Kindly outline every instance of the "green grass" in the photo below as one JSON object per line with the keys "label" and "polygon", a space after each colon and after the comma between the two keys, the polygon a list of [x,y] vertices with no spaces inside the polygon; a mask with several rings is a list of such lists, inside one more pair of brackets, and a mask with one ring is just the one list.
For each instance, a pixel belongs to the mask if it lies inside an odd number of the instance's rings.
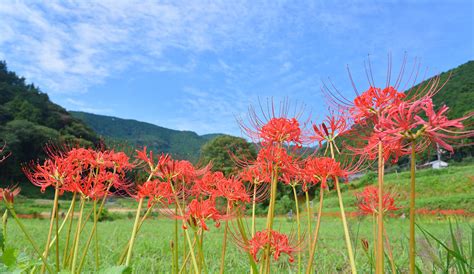
{"label": "green grass", "polygon": [[[472,213],[474,209],[474,195],[472,191],[474,182],[474,166],[472,164],[461,166],[451,166],[447,169],[437,170],[428,169],[417,171],[417,208],[436,209],[463,209]],[[133,268],[136,273],[155,273],[170,272],[171,256],[170,247],[174,221],[161,217],[147,220],[139,234],[134,252]],[[315,261],[318,270],[322,273],[347,272],[349,268],[344,241],[341,221],[337,217],[324,216],[322,220],[321,234]],[[124,213],[119,220],[99,222],[100,247],[102,258],[102,266],[114,266],[124,245],[130,236],[133,223],[133,214]],[[407,249],[409,220],[400,218],[387,218],[386,227],[393,246],[396,265],[404,271],[408,262]],[[361,245],[361,239],[367,239],[372,245],[372,220],[367,217],[348,219],[355,248],[357,266],[360,273],[370,273],[371,267]],[[218,271],[223,233],[223,228],[216,228],[211,225],[211,230],[206,234],[204,247],[209,274]],[[386,186],[388,190],[398,194],[397,203],[407,211],[409,174],[406,172],[386,174]],[[449,224],[447,220],[420,216],[417,223],[446,243],[450,242]],[[243,273],[248,271],[248,262],[244,253],[233,244],[230,244],[226,258],[227,273]],[[53,201],[28,199],[19,197],[15,202],[17,211],[25,214],[49,212]],[[369,176],[355,181],[344,187],[343,196],[347,211],[356,211],[354,192],[360,191],[366,184],[374,183]],[[14,222],[9,221],[7,244],[15,247],[28,254],[33,255],[32,250]],[[46,239],[49,220],[31,219],[23,221],[42,247]],[[431,272],[432,263],[426,252],[430,249],[419,230],[417,237],[420,256],[417,262],[423,271]],[[458,234],[464,245],[468,247],[473,219],[459,217],[461,230]],[[331,191],[325,197],[324,212],[339,212],[336,191]],[[275,228],[290,233],[296,233],[296,222],[291,222],[284,218],[277,218]],[[108,208],[126,208],[131,209],[136,207],[136,201],[129,199],[114,199],[112,203],[107,203]],[[274,265],[276,272],[294,272],[296,263],[291,266],[284,255],[279,263]],[[93,271],[93,256],[89,254],[86,270]],[[67,210],[69,202],[65,200],[60,203],[63,211]],[[258,219],[259,226],[263,227],[265,219]],[[312,206],[317,209],[317,202]],[[91,207],[87,204],[86,211]],[[305,251],[306,246],[300,246]],[[178,244],[182,248],[182,241]],[[83,236],[88,236],[88,231]]]}
{"label": "green grass", "polygon": [[[466,166],[451,166],[447,168],[438,170],[428,169],[418,170],[416,180],[416,208],[424,208],[432,210],[437,209],[463,209],[474,214],[474,165],[471,164]],[[385,174],[385,189],[397,195],[397,204],[402,207],[402,211],[408,212],[409,188],[409,172]],[[369,184],[376,184],[376,175],[372,181],[367,174],[365,177],[350,183],[343,190],[343,198],[348,211],[356,211],[355,198],[355,193],[361,191],[363,187]],[[333,190],[324,199],[325,212],[336,212],[339,210],[338,205],[337,194]]]}
{"label": "green grass", "polygon": [[[170,246],[174,221],[163,218],[156,218],[147,221],[138,235],[134,251],[133,270],[137,273],[158,273],[169,272],[171,265],[171,255]],[[342,225],[339,219],[325,216],[322,221],[320,240],[315,260],[317,269],[322,273],[348,272],[349,268],[343,237]],[[130,235],[133,224],[132,220],[123,219],[114,221],[99,223],[100,243],[102,266],[111,266],[115,264],[122,249]],[[386,225],[394,252],[396,265],[404,271],[408,261],[407,253],[408,219],[387,219]],[[370,218],[351,218],[349,222],[356,251],[356,262],[360,273],[370,273],[370,265],[360,243],[360,239],[368,239],[372,244],[372,223]],[[216,228],[212,226],[204,238],[205,258],[209,273],[218,272],[223,232],[223,226]],[[231,243],[226,258],[226,268],[229,273],[243,273],[248,271],[248,262],[244,253]],[[425,218],[420,220],[419,224],[444,241],[449,239],[449,222]],[[10,222],[8,229],[7,245],[14,246],[33,256],[32,250],[28,243],[15,224]],[[36,242],[43,244],[46,239],[48,220],[24,220],[26,226],[35,237]],[[275,226],[283,231],[295,233],[296,223],[283,218],[277,218]],[[283,256],[274,270],[288,272],[288,270],[294,271],[296,263],[291,266],[287,261],[287,257]],[[460,226],[462,235],[467,235],[470,231],[469,225],[474,225],[472,220],[462,220]],[[86,266],[86,271],[93,271],[94,262],[91,249]],[[430,264],[419,259],[418,263],[423,269],[430,270]],[[263,228],[265,219],[258,219],[258,225]],[[421,241],[422,234],[418,231],[418,237]],[[464,237],[464,241],[468,241],[468,237]],[[179,243],[181,248],[183,243]]]}

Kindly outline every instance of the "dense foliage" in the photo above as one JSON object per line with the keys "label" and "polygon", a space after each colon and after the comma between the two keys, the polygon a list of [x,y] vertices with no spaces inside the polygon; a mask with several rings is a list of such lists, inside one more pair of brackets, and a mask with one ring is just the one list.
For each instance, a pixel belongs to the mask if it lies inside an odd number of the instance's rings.
{"label": "dense foliage", "polygon": [[238,169],[238,164],[235,162],[244,161],[256,158],[257,154],[255,147],[242,138],[226,135],[219,136],[211,140],[207,143],[203,145],[201,152],[201,163],[207,163],[212,162],[212,171],[221,171],[227,175],[235,173]]}
{"label": "dense foliage", "polygon": [[13,72],[9,71],[5,62],[0,62],[0,141],[7,144],[6,151],[12,154],[0,167],[0,180],[4,185],[26,181],[20,169],[20,163],[24,163],[33,159],[44,159],[43,147],[48,142],[77,144],[83,146],[90,146],[99,142],[97,135],[86,125],[81,121],[73,117],[63,108],[51,102],[47,94],[40,91],[40,89],[32,84],[27,84],[24,78],[18,76]]}
{"label": "dense foliage", "polygon": [[199,157],[201,146],[209,140],[217,136],[216,134],[212,134],[200,136],[191,131],[182,131],[174,130],[139,121],[119,118],[82,112],[78,112],[72,111],[71,114],[75,117],[82,120],[99,134],[105,138],[107,144],[116,146],[120,145],[130,146],[138,148],[146,146],[156,152],[168,153],[177,159],[184,159],[196,162]]}

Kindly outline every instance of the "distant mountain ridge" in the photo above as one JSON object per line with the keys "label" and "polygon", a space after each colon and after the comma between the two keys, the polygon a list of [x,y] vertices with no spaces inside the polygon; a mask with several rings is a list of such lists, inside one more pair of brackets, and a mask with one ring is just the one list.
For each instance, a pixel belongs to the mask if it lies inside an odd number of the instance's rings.
{"label": "distant mountain ridge", "polygon": [[130,119],[126,119],[77,111],[70,111],[72,116],[83,121],[99,135],[105,138],[107,144],[127,144],[137,148],[145,146],[157,153],[168,153],[177,159],[184,159],[196,162],[199,158],[201,148],[203,144],[216,137],[223,134],[207,134],[201,136],[192,131],[183,131],[175,130],[148,123]]}

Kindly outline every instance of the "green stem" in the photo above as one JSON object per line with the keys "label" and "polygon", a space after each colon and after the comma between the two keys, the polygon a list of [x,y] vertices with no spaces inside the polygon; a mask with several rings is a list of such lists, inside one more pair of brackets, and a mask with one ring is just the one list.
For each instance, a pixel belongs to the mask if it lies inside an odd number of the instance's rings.
{"label": "green stem", "polygon": [[19,219],[12,205],[7,205],[7,207],[15,221],[22,231],[28,240],[35,251],[42,261],[49,273],[54,273],[53,271],[47,263],[46,259],[42,254],[39,248],[30,235],[23,224]]}
{"label": "green stem", "polygon": [[[225,259],[227,242],[228,226],[229,226],[227,218],[225,222],[224,232],[224,236],[221,255],[221,260],[220,269],[219,273],[222,274],[224,273],[225,265]],[[227,217],[228,216],[230,212],[230,205],[228,201],[226,212]]]}
{"label": "green stem", "polygon": [[[197,261],[194,253],[194,249],[192,244],[191,239],[189,235],[188,229],[185,229],[184,231],[185,233],[188,245],[190,248],[193,265],[194,269],[196,273],[199,273],[197,263]],[[176,203],[176,204],[178,207],[178,211],[180,215],[180,216],[184,216],[184,213],[182,208],[181,207],[179,202],[176,202],[179,200],[173,184],[170,184]],[[186,220],[184,219],[182,221],[184,226],[185,224],[186,226]]]}
{"label": "green stem", "polygon": [[131,257],[134,243],[137,232],[137,229],[140,218],[140,214],[143,203],[143,199],[142,197],[139,201],[139,203],[137,209],[136,216],[132,232],[130,240],[130,244],[129,247],[125,264],[127,266],[131,265],[130,264]]}
{"label": "green stem", "polygon": [[252,203],[252,219],[251,236],[253,237],[255,233],[255,220],[256,202],[256,198],[257,184],[254,184],[253,196]]}
{"label": "green stem", "polygon": [[346,219],[342,197],[340,189],[339,182],[338,178],[335,178],[336,187],[338,195],[339,203],[343,225],[345,237],[345,240],[348,252],[351,268],[352,273],[357,273],[355,265],[355,263],[350,236]]}
{"label": "green stem", "polygon": [[[178,263],[179,258],[178,237],[178,230],[179,226],[178,223],[178,219],[175,219],[174,222],[174,231],[173,250],[173,273],[178,273],[179,269],[179,261]],[[177,208],[176,206],[175,211],[175,216],[177,216],[178,215]],[[175,202],[178,203],[178,201]]]}
{"label": "green stem", "polygon": [[376,273],[380,274],[384,272],[384,258],[383,235],[383,192],[384,172],[384,168],[383,147],[382,142],[379,142],[378,147],[378,198],[377,221],[378,225],[377,234],[377,241],[376,264]]}
{"label": "green stem", "polygon": [[[309,190],[305,191],[305,198],[307,214],[308,232],[308,243],[311,243],[312,227],[311,223],[312,213],[311,206],[310,208],[309,195],[308,191]],[[309,253],[308,255],[310,255],[310,250]]]}
{"label": "green stem", "polygon": [[[355,265],[355,263],[351,241],[345,213],[344,208],[342,197],[340,189],[339,181],[337,177],[335,177],[335,183],[337,191],[342,220],[343,224],[345,239],[347,249],[350,262],[351,270],[353,274],[356,274],[357,272]],[[329,143],[331,154],[332,159],[335,159],[334,148],[333,149],[334,145],[331,141]]]}
{"label": "green stem", "polygon": [[310,256],[308,260],[308,266],[306,270],[306,274],[310,274],[312,272],[312,268],[317,245],[319,233],[321,217],[322,217],[323,202],[324,196],[324,191],[323,186],[320,182],[320,197],[318,213],[316,225],[312,241],[313,241],[311,247]]}
{"label": "green stem", "polygon": [[76,230],[75,238],[73,246],[74,247],[72,255],[72,259],[71,272],[74,274],[77,260],[77,256],[79,247],[79,243],[81,231],[81,227],[83,214],[85,202],[85,198],[81,196],[81,202],[80,206],[79,217]]}
{"label": "green stem", "polygon": [[97,209],[97,202],[98,201],[94,200],[94,226],[93,231],[95,243],[95,255],[96,271],[98,271],[100,263],[99,258],[99,248],[98,239],[97,226],[99,215],[100,213],[96,211]]}
{"label": "green stem", "polygon": [[[121,254],[120,258],[118,262],[118,265],[122,265],[123,264],[127,254],[130,244],[130,239],[125,246]],[[137,233],[140,231],[141,227],[148,216],[152,210],[153,206],[153,205],[149,207],[140,221],[140,222],[137,229]]]}
{"label": "green stem", "polygon": [[[297,229],[297,237],[298,243],[301,243],[301,230],[300,221],[299,206],[298,199],[296,191],[296,188],[294,184],[291,184],[292,188],[295,202],[296,211]],[[298,252],[298,273],[301,273],[301,252]]]}
{"label": "green stem", "polygon": [[[273,227],[274,217],[274,211],[277,191],[277,187],[278,179],[276,168],[275,168],[272,175],[271,191],[270,196],[270,201],[267,218],[267,227],[266,225],[269,239],[271,236],[271,232]],[[270,257],[271,250],[270,249],[270,245],[267,245],[263,262],[264,272],[266,273],[270,271],[270,262],[271,258]]]}
{"label": "green stem", "polygon": [[411,274],[415,273],[415,257],[416,253],[415,246],[415,181],[416,159],[416,153],[415,144],[413,141],[412,146],[411,154],[410,173],[411,180],[410,187],[410,227],[409,250],[409,273]]}
{"label": "green stem", "polygon": [[[50,224],[45,248],[44,253],[44,257],[46,261],[48,259],[49,251],[50,244],[52,235],[55,218],[58,205],[59,189],[58,183],[55,188],[53,207],[50,219]],[[41,269],[41,273],[45,273],[45,266],[44,263]],[[60,266],[56,266],[57,268]]]}
{"label": "green stem", "polygon": [[[236,220],[238,229],[242,237],[243,243],[244,241],[244,246],[248,246],[248,240],[247,235],[245,229],[245,227],[243,223],[241,213],[239,209],[238,214]],[[258,270],[255,262],[252,255],[251,255],[249,251],[246,251],[251,267],[251,273],[255,273],[254,274],[258,273]]]}
{"label": "green stem", "polygon": [[[94,236],[97,236],[97,231],[98,215],[96,211],[97,207],[97,202],[95,199],[93,207],[94,213],[93,226],[91,230],[91,232],[84,248],[84,249],[81,260],[78,269],[79,274],[81,272],[86,259],[89,248],[90,245]],[[96,252],[95,256],[96,262],[96,267],[98,270],[98,266],[97,241],[97,237],[96,240]]]}

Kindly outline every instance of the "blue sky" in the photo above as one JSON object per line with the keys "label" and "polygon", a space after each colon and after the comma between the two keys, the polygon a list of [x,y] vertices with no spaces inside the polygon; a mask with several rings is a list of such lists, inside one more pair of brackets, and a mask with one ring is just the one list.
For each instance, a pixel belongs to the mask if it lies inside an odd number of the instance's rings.
{"label": "blue sky", "polygon": [[407,51],[409,66],[416,57],[428,71],[427,76],[442,72],[474,58],[474,11],[472,1],[455,1],[178,1],[102,1],[94,4],[87,1],[1,1],[0,6],[0,59],[6,60],[9,68],[39,86],[52,100],[68,109],[140,120],[175,129],[195,131],[200,134],[219,132],[241,135],[235,116],[245,116],[248,106],[270,97],[277,101],[287,97],[294,103],[304,104],[316,121],[328,110],[320,91],[322,80],[329,77],[349,99],[354,96],[346,70],[348,64],[360,90],[367,87],[364,74],[364,62],[370,53],[375,78],[383,85],[387,68],[387,54],[391,52],[395,72]]}

